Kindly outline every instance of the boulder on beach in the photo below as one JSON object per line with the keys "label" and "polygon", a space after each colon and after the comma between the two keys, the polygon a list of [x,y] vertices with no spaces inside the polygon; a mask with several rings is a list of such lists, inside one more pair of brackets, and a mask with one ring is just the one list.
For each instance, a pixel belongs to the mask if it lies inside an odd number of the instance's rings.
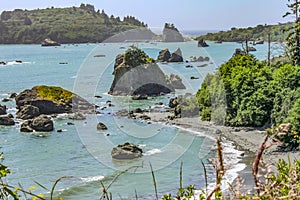
{"label": "boulder on beach", "polygon": [[[125,96],[145,95],[143,96],[157,96],[169,93],[174,92],[174,88],[167,82],[166,76],[153,59],[149,57],[146,53],[139,49],[133,46],[124,53],[126,54],[117,56],[113,73],[114,79],[108,94],[114,95]],[[116,64],[121,63],[118,65]]]}
{"label": "boulder on beach", "polygon": [[5,105],[2,106],[0,103],[0,115],[6,115],[7,113],[6,109],[7,111],[7,109]]}
{"label": "boulder on beach", "polygon": [[142,153],[143,153],[142,149],[137,146],[138,145],[131,144],[127,142],[123,144],[113,148],[111,154],[111,155],[113,159],[122,160],[127,160],[134,159],[142,157]]}
{"label": "boulder on beach", "polygon": [[51,86],[36,86],[31,89],[25,90],[15,97],[17,108],[21,111],[23,106],[30,105],[39,108],[40,114],[45,114],[47,115],[63,113],[73,113],[77,112],[90,113],[94,112],[95,106],[91,104],[87,101],[79,96],[69,91],[59,87]]}
{"label": "boulder on beach", "polygon": [[17,113],[17,118],[25,120],[30,119],[32,119],[40,115],[40,113],[39,108],[31,105],[24,105],[26,106],[22,106]]}
{"label": "boulder on beach", "polygon": [[61,46],[61,44],[57,42],[52,40],[53,39],[47,38],[45,39],[44,40],[41,45],[42,46]]}
{"label": "boulder on beach", "polygon": [[10,126],[15,125],[15,123],[13,119],[8,116],[2,116],[4,117],[0,117],[0,125],[6,126]]}
{"label": "boulder on beach", "polygon": [[54,124],[51,118],[45,115],[41,115],[33,119],[30,119],[26,121],[22,124],[21,123],[21,127],[20,131],[23,132],[31,132],[34,130],[38,132],[49,132],[54,130]]}

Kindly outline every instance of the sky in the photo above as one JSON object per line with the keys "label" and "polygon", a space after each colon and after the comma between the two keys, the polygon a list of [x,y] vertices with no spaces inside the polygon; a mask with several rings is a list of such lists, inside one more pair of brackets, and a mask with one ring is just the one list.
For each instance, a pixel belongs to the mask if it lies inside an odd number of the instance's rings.
{"label": "sky", "polygon": [[134,16],[147,24],[151,28],[162,28],[165,22],[172,23],[180,30],[228,30],[232,27],[245,27],[255,26],[259,24],[277,24],[280,22],[292,21],[292,18],[283,19],[282,17],[288,10],[287,6],[288,0],[186,0],[182,1],[176,0],[44,0],[40,1],[34,0],[0,0],[0,12],[7,10],[13,10],[17,8],[22,9],[28,9],[45,8],[53,6],[56,7],[65,7],[78,6],[82,3],[94,5],[96,10],[103,10],[109,15],[119,16],[122,18],[128,15]]}

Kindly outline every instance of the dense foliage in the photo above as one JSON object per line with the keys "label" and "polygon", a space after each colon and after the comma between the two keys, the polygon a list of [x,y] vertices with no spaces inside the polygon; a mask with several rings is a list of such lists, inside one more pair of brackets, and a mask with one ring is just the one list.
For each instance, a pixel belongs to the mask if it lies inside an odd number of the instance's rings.
{"label": "dense foliage", "polygon": [[13,11],[3,11],[1,15],[0,24],[0,43],[4,44],[13,43],[39,43],[46,38],[50,38],[60,43],[77,43],[100,42],[120,32],[140,27],[145,27],[146,25],[133,17],[129,16],[125,17],[122,22],[119,17],[109,16],[103,11],[95,11],[94,6],[87,4],[81,4],[81,7],[57,8],[52,7],[46,9],[26,10],[16,9]]}
{"label": "dense foliage", "polygon": [[287,5],[290,10],[290,12],[287,12],[283,17],[289,16],[291,15],[295,17],[295,23],[293,24],[294,25],[285,30],[288,34],[286,41],[288,49],[288,54],[291,58],[292,62],[296,65],[300,65],[300,27],[299,10],[300,2],[297,0],[288,0],[289,4],[287,4]]}
{"label": "dense foliage", "polygon": [[249,41],[254,41],[260,39],[267,41],[268,39],[268,34],[270,31],[271,41],[283,42],[285,39],[287,33],[284,33],[284,30],[290,28],[288,27],[292,27],[292,23],[286,23],[288,24],[270,25],[257,25],[256,27],[240,28],[236,28],[234,27],[230,29],[232,30],[226,31],[221,31],[217,33],[209,33],[205,35],[197,37],[196,39],[199,40],[201,39],[213,41],[235,42],[241,42],[246,40],[247,37]]}
{"label": "dense foliage", "polygon": [[[300,141],[298,135],[300,128],[300,68],[289,64],[285,64],[277,66],[267,66],[265,62],[261,62],[251,55],[236,55],[230,59],[227,63],[223,64],[214,75],[208,75],[204,81],[201,88],[196,95],[199,104],[200,114],[203,120],[209,120],[220,119],[224,119],[224,124],[232,126],[255,126],[260,127],[264,126],[277,125],[281,123],[291,123],[290,134],[287,134],[286,142],[290,144],[294,148],[298,147]],[[212,113],[219,113],[219,117],[212,118]],[[225,111],[224,113],[219,111],[222,106]]]}
{"label": "dense foliage", "polygon": [[124,61],[125,65],[133,67],[136,67],[141,65],[146,64],[154,63],[155,61],[154,59],[149,57],[145,52],[138,48],[134,46],[132,46],[127,50],[126,51],[124,57]]}

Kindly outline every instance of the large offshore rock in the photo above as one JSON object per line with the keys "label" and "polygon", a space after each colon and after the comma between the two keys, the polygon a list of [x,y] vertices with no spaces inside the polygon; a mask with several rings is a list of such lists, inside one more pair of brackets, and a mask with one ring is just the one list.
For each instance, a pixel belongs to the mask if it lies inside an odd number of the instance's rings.
{"label": "large offshore rock", "polygon": [[45,114],[47,115],[63,113],[84,112],[92,112],[95,110],[95,106],[91,104],[87,101],[79,96],[69,91],[59,87],[51,86],[36,86],[31,89],[25,90],[15,97],[17,108],[19,109],[19,113],[21,113],[24,106],[30,105],[38,108],[40,114]]}

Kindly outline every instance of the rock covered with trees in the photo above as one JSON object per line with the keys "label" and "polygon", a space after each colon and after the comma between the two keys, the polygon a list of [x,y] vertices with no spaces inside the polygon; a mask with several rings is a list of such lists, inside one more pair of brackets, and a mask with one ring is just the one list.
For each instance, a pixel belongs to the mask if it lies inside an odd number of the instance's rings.
{"label": "rock covered with trees", "polygon": [[45,38],[49,38],[60,43],[77,43],[100,42],[118,33],[128,30],[143,27],[147,27],[145,23],[140,21],[134,17],[130,16],[125,17],[123,21],[118,17],[110,16],[104,12],[106,11],[95,10],[94,6],[89,4],[81,4],[80,7],[54,8],[54,7],[43,9],[28,10],[16,9],[12,11],[2,11],[0,18],[0,44],[12,44],[29,43],[40,44]]}
{"label": "rock covered with trees", "polygon": [[117,56],[116,58],[113,75],[114,75],[114,79],[108,94],[117,95],[128,95],[132,96],[139,95],[155,96],[172,92],[174,92],[174,87],[171,85],[163,72],[155,62],[154,59],[150,58],[145,52],[133,46],[125,52],[125,54]]}
{"label": "rock covered with trees", "polygon": [[184,38],[183,37],[179,31],[174,25],[174,24],[165,23],[163,31],[162,40],[164,42],[184,42]]}

